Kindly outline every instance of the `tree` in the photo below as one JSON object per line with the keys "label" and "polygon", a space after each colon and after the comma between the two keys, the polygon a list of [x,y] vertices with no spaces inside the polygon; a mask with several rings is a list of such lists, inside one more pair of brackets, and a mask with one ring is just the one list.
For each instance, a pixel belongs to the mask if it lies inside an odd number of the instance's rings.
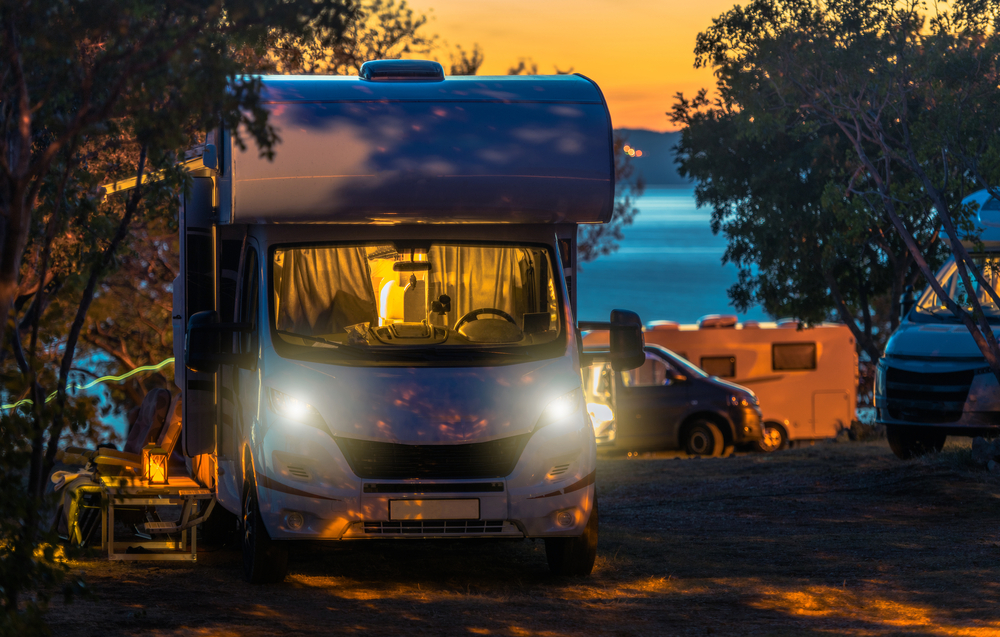
{"label": "tree", "polygon": [[[44,3],[5,3],[0,8],[0,168],[0,361],[4,374],[3,395],[31,398],[29,412],[9,410],[0,418],[0,534],[0,579],[3,629],[24,633],[36,619],[58,572],[42,524],[45,479],[65,431],[83,426],[92,415],[92,404],[69,396],[68,382],[81,333],[100,282],[113,267],[134,220],[171,202],[184,176],[175,167],[179,151],[197,141],[198,135],[224,121],[232,130],[243,129],[266,149],[276,140],[258,100],[259,82],[243,75],[244,67],[229,51],[263,41],[276,31],[295,38],[307,26],[321,29],[331,46],[343,28],[349,5],[298,0],[259,2],[164,3],[153,0],[60,0]],[[101,199],[99,184],[132,175],[139,185],[127,195]],[[40,594],[21,611],[22,592],[33,589]],[[160,171],[163,181],[142,184],[151,171]]]}
{"label": "tree", "polygon": [[[793,316],[810,325],[835,315],[852,329],[859,347],[871,362],[878,358],[889,333],[899,324],[898,300],[906,285],[913,285],[919,273],[913,266],[913,259],[885,221],[865,207],[846,206],[838,187],[855,172],[850,145],[831,127],[810,119],[781,120],[775,112],[765,122],[734,106],[737,100],[744,100],[739,86],[724,86],[730,101],[711,104],[702,90],[692,101],[679,94],[670,115],[673,122],[684,126],[676,157],[681,173],[697,180],[695,192],[698,204],[712,207],[712,231],[724,233],[729,243],[722,261],[737,264],[740,278],[728,291],[734,305],[743,312],[758,303],[772,316]],[[933,213],[927,204],[908,208],[908,222],[923,239],[925,251],[936,265],[941,259]]]}
{"label": "tree", "polygon": [[456,52],[451,55],[450,75],[476,75],[484,60],[484,55],[478,44],[475,44],[472,50],[467,52],[459,44],[456,48]]}
{"label": "tree", "polygon": [[[950,12],[938,6],[931,16],[924,2],[879,0],[863,3],[847,0],[820,3],[810,0],[755,1],[721,15],[696,41],[697,64],[714,66],[719,81],[721,98],[751,121],[766,126],[776,121],[831,130],[850,151],[843,169],[826,190],[828,201],[845,216],[850,230],[875,234],[875,221],[891,229],[896,243],[903,246],[917,268],[946,306],[969,330],[995,375],[1000,379],[1000,351],[979,297],[972,293],[960,303],[950,297],[933,278],[934,243],[927,240],[926,226],[912,223],[920,211],[933,211],[934,225],[942,227],[966,290],[980,289],[991,306],[1000,306],[1000,300],[961,241],[975,239],[969,211],[960,201],[974,188],[992,188],[998,178],[996,120],[1000,105],[998,64],[997,3],[957,0]],[[887,244],[871,243],[888,256]]]}
{"label": "tree", "polygon": [[[264,38],[243,49],[246,68],[256,71],[289,74],[356,75],[365,61],[380,59],[395,59],[427,55],[433,50],[438,38],[432,34],[426,34],[427,16],[415,14],[405,0],[360,0],[345,17],[344,23],[331,25],[321,22],[314,22],[294,35],[287,30],[275,29]],[[478,52],[477,46],[472,53]]]}

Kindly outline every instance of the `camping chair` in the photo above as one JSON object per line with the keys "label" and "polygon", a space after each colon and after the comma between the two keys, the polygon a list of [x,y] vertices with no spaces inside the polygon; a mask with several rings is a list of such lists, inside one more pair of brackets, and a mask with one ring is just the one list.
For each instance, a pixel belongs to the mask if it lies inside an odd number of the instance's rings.
{"label": "camping chair", "polygon": [[139,415],[131,430],[123,451],[107,448],[89,450],[77,447],[69,447],[57,459],[65,465],[83,466],[76,472],[64,472],[62,476],[54,474],[53,479],[59,479],[56,489],[64,489],[64,494],[56,520],[63,537],[78,545],[87,544],[99,523],[101,503],[100,499],[103,489],[100,483],[100,476],[140,476],[142,472],[141,448],[153,441],[170,455],[176,446],[181,430],[181,394],[172,397],[167,389],[154,389],[146,395],[140,408]]}

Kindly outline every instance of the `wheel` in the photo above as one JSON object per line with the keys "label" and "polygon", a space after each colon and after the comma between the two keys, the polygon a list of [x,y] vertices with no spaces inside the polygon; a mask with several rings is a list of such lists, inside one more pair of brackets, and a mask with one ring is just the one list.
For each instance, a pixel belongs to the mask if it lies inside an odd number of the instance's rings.
{"label": "wheel", "polygon": [[787,433],[783,426],[774,422],[765,422],[763,425],[763,438],[759,441],[754,442],[753,445],[756,450],[767,453],[786,448],[788,445],[788,438]]}
{"label": "wheel", "polygon": [[724,447],[724,439],[720,430],[713,422],[706,420],[698,420],[686,429],[684,444],[687,453],[692,455],[718,457],[722,454]]}
{"label": "wheel", "polygon": [[556,575],[573,576],[586,576],[592,572],[596,558],[598,539],[598,506],[595,498],[595,503],[583,535],[579,537],[557,538],[545,538],[546,558],[551,571]]}
{"label": "wheel", "polygon": [[247,481],[243,498],[242,535],[242,547],[245,578],[252,584],[274,583],[283,581],[287,573],[288,554],[287,550],[269,537],[260,514],[255,482],[251,479]]}
{"label": "wheel", "polygon": [[892,451],[899,458],[904,460],[928,454],[934,452],[940,452],[944,445],[946,435],[921,427],[917,427],[894,425],[886,425],[886,436]]}

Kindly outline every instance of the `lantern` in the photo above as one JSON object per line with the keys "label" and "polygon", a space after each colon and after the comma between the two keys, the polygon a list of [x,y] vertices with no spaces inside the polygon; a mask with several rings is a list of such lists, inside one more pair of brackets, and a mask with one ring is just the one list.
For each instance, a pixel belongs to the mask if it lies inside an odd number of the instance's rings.
{"label": "lantern", "polygon": [[166,451],[154,444],[147,444],[142,451],[142,462],[143,478],[150,484],[165,485],[168,481],[168,474],[167,470],[168,458]]}

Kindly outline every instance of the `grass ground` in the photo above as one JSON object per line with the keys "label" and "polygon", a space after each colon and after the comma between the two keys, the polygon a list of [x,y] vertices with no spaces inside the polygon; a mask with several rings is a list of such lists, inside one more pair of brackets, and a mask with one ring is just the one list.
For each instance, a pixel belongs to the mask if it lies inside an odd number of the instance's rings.
{"label": "grass ground", "polygon": [[882,443],[830,443],[762,455],[693,460],[658,457],[602,459],[597,470],[602,532],[595,574],[582,580],[549,576],[542,542],[492,543],[373,542],[298,546],[293,550],[290,576],[284,584],[257,588],[242,582],[240,554],[232,549],[200,552],[197,566],[93,560],[74,563],[97,595],[95,600],[54,606],[49,617],[54,634],[81,637],[119,635],[302,635],[306,634],[425,635],[931,635],[1000,636],[1000,481],[971,466],[968,445],[949,444],[941,455],[906,462],[896,460]]}

